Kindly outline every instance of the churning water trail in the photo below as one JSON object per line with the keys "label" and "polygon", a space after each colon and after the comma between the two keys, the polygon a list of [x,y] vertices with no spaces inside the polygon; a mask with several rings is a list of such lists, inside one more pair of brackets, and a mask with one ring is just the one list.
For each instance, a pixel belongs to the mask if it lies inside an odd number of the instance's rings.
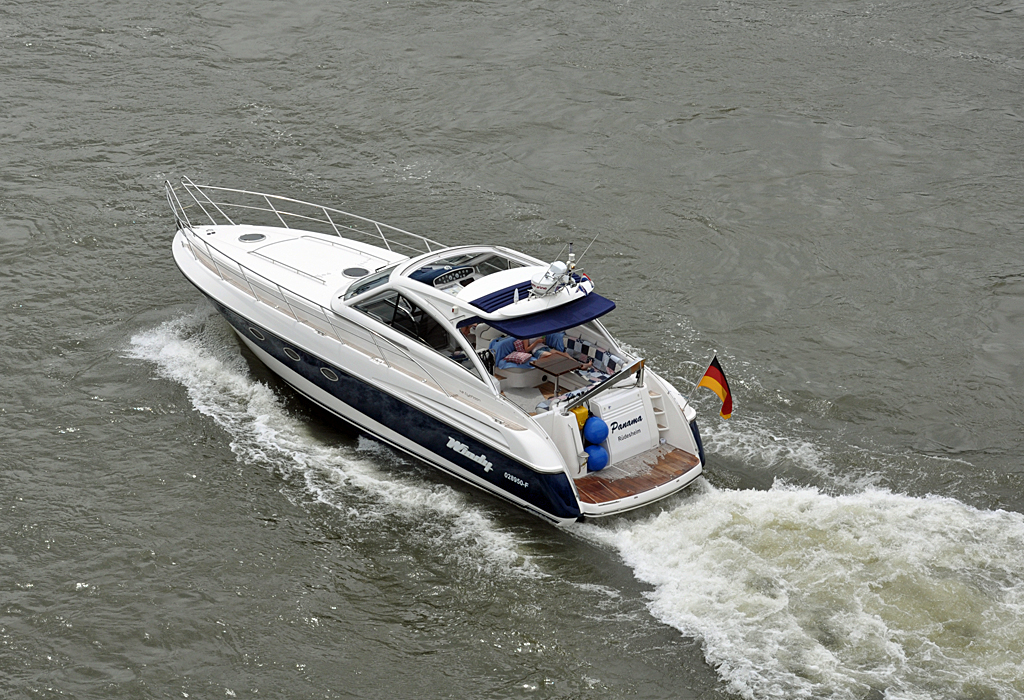
{"label": "churning water trail", "polygon": [[[1024,699],[1024,675],[1018,653],[1024,646],[1024,515],[977,509],[946,497],[913,498],[870,487],[840,496],[814,489],[777,484],[767,491],[718,489],[702,482],[684,504],[656,516],[574,528],[584,536],[618,552],[640,580],[652,585],[649,606],[654,617],[703,641],[705,656],[732,691],[746,698],[956,698],[976,696]],[[413,512],[445,523],[445,544],[464,565],[522,576],[541,575],[510,532],[504,532],[451,488],[403,480],[380,470],[380,463],[403,458],[372,440],[361,439],[357,447],[330,446],[310,435],[303,422],[291,416],[271,389],[251,377],[234,339],[205,307],[132,337],[127,355],[154,363],[160,375],[184,385],[193,406],[224,429],[239,460],[301,480],[307,493],[351,517],[370,520]],[[714,439],[720,448],[739,458],[763,444],[758,460],[794,460],[828,475],[829,453],[800,438],[781,438],[755,425],[752,432],[717,429]]]}
{"label": "churning water trail", "polygon": [[534,576],[539,573],[531,560],[520,552],[513,536],[497,527],[478,509],[469,507],[459,493],[445,485],[407,482],[379,469],[382,462],[404,459],[376,441],[361,437],[357,447],[327,445],[311,435],[303,422],[290,415],[272,389],[251,377],[233,335],[206,306],[131,337],[127,356],[155,363],[160,375],[184,385],[194,409],[213,419],[230,437],[230,447],[240,461],[278,471],[287,479],[302,479],[305,491],[324,504],[345,511],[347,518],[375,521],[383,517],[409,517],[443,523],[443,537],[453,556],[474,569]]}
{"label": "churning water trail", "polygon": [[720,490],[704,483],[697,495],[675,509],[641,521],[584,527],[586,534],[615,548],[640,579],[652,585],[649,608],[657,618],[703,640],[705,655],[731,689],[745,698],[1024,698],[1024,670],[1019,661],[1024,644],[1024,516],[1011,512],[978,510],[948,497],[914,498],[872,488],[852,495],[829,496],[813,488],[778,485],[768,490]]}

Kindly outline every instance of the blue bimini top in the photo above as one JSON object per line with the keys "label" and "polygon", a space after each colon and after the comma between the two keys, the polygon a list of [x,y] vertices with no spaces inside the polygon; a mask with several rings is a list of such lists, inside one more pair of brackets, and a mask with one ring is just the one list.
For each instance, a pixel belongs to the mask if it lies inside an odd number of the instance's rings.
{"label": "blue bimini top", "polygon": [[460,326],[475,322],[482,322],[514,338],[526,339],[543,336],[580,325],[606,314],[615,308],[615,302],[592,292],[590,294],[561,306],[526,316],[499,320],[482,319],[478,317],[460,322]]}

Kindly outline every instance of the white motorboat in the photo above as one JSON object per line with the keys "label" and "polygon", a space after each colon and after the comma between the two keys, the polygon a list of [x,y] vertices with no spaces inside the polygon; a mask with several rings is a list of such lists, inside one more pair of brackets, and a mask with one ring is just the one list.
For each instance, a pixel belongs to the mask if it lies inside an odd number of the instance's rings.
{"label": "white motorboat", "polygon": [[212,301],[254,355],[306,398],[379,440],[557,524],[618,513],[656,502],[691,484],[703,471],[704,457],[695,411],[684,396],[612,337],[599,319],[616,305],[594,291],[594,283],[577,265],[573,255],[550,264],[504,247],[490,244],[449,247],[412,233],[328,207],[248,191],[197,185],[185,177],[179,184],[166,183],[166,194],[177,224],[172,256],[184,276]]}

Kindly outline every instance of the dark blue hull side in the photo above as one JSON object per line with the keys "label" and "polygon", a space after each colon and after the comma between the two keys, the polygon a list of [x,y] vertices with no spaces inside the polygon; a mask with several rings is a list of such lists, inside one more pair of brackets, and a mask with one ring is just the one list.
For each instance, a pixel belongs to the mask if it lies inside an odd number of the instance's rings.
{"label": "dark blue hull side", "polygon": [[[536,514],[556,522],[580,518],[581,512],[567,474],[541,474],[530,469],[513,458],[488,446],[472,436],[434,417],[332,364],[295,346],[289,345],[270,331],[246,319],[211,298],[215,306],[234,328],[251,342],[309,382],[365,416],[453,463],[491,484],[494,494],[505,498],[514,497],[529,503]],[[371,427],[341,415],[292,384],[297,391],[335,415],[374,437],[459,478],[463,477],[424,454],[416,454],[373,431]],[[328,378],[322,371],[325,367],[338,377],[336,381]],[[298,355],[298,360],[285,354],[285,347]],[[478,462],[466,456],[465,451],[482,460]],[[453,440],[462,445],[456,450],[451,447]]]}

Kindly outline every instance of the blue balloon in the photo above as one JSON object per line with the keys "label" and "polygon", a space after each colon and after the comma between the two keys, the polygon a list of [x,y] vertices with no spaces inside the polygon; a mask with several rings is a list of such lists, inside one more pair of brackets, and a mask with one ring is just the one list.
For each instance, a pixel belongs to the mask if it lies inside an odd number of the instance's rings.
{"label": "blue balloon", "polygon": [[583,435],[586,440],[594,445],[605,441],[609,433],[608,425],[600,417],[594,416],[590,416],[584,424]]}
{"label": "blue balloon", "polygon": [[607,450],[599,445],[588,445],[585,449],[588,455],[588,471],[599,471],[608,465],[609,457]]}

